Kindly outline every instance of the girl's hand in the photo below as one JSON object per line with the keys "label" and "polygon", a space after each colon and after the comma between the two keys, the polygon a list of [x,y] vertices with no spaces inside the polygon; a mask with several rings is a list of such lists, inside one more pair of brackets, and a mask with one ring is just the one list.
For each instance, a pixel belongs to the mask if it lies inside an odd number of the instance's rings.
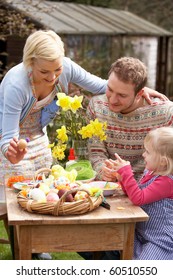
{"label": "girl's hand", "polygon": [[110,160],[113,164],[113,168],[116,172],[117,171],[121,168],[127,165],[130,165],[130,162],[128,161],[123,160],[116,152],[115,155],[116,160],[114,161],[110,159]]}
{"label": "girl's hand", "polygon": [[15,136],[10,142],[9,145],[8,149],[5,154],[6,158],[13,164],[15,164],[21,161],[24,157],[27,152],[27,148],[21,149],[20,145],[18,146],[19,141],[18,140]]}
{"label": "girl's hand", "polygon": [[128,165],[130,165],[130,162],[128,161],[123,160],[119,155],[115,153],[116,160],[114,160],[110,159],[105,161],[105,165],[102,168],[102,176],[103,180],[110,181],[115,181],[115,177],[117,180],[121,180],[121,176],[116,172],[122,167]]}
{"label": "girl's hand", "polygon": [[168,101],[169,99],[163,94],[159,93],[159,92],[149,88],[148,87],[144,87],[142,91],[141,92],[141,96],[143,96],[146,100],[148,104],[152,104],[153,102],[151,98],[152,97],[157,97],[161,99],[163,101]]}

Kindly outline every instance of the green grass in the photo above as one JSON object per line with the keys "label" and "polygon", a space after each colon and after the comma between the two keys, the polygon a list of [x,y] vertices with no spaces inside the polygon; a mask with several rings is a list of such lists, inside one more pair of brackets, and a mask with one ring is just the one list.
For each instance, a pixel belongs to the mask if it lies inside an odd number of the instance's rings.
{"label": "green grass", "polygon": [[[0,260],[12,260],[12,255],[10,245],[6,244],[0,244]],[[7,238],[7,234],[2,221],[0,221],[0,238]]]}
{"label": "green grass", "polygon": [[[63,252],[61,253],[51,253],[52,259],[55,260],[81,260],[84,259],[77,254],[78,253],[72,252],[67,252],[63,253]],[[13,259],[12,256],[10,245],[6,244],[0,244],[0,260],[11,260]],[[3,238],[7,237],[7,235],[2,221],[0,221],[0,237]]]}

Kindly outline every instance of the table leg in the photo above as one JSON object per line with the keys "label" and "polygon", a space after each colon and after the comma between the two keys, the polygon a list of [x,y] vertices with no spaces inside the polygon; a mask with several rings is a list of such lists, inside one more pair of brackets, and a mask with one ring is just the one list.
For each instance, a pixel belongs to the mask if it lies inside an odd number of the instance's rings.
{"label": "table leg", "polygon": [[31,260],[32,258],[32,246],[31,241],[32,243],[31,237],[32,227],[22,226],[18,226],[17,237],[19,245],[20,243],[19,250],[19,258],[17,259],[24,260]]}
{"label": "table leg", "polygon": [[124,260],[132,260],[133,256],[134,244],[134,237],[135,227],[135,223],[127,223],[125,224],[124,225],[124,241],[123,250],[121,252],[121,259]]}
{"label": "table leg", "polygon": [[19,258],[19,247],[17,234],[17,230],[16,226],[11,226],[9,227],[10,241],[11,248],[13,259],[18,260]]}

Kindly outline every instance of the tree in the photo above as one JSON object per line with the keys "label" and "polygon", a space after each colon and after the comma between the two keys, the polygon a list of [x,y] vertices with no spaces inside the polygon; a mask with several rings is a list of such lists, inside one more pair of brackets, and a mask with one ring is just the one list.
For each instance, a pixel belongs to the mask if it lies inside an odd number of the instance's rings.
{"label": "tree", "polygon": [[35,25],[20,12],[20,13],[17,12],[2,4],[1,2],[0,7],[0,79],[1,81],[3,77],[6,72],[14,65],[13,63],[8,65],[6,65],[6,60],[8,56],[8,54],[6,51],[6,43],[8,36],[15,35],[18,37],[27,37],[32,31],[36,29]]}

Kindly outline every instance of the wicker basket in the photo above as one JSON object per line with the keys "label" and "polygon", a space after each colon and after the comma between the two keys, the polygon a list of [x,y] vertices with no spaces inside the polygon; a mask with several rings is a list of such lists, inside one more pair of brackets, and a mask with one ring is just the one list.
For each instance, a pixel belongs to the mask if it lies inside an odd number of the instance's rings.
{"label": "wicker basket", "polygon": [[36,181],[40,175],[45,176],[45,174],[49,175],[51,173],[51,169],[47,168],[41,168],[39,169],[35,172],[33,180],[34,179]]}
{"label": "wicker basket", "polygon": [[[102,203],[103,199],[103,195],[101,194],[97,197],[91,197],[88,190],[84,188],[76,188],[67,191],[63,194],[61,198],[56,202],[44,202],[46,203],[37,202],[22,195],[22,191],[18,192],[17,198],[18,202],[21,206],[23,208],[29,212],[43,214],[48,214],[56,216],[71,215],[78,215],[86,213],[91,211],[97,208]],[[65,199],[67,195],[75,192],[77,191],[85,191],[88,195],[89,196],[85,199],[72,202],[65,202]]]}

